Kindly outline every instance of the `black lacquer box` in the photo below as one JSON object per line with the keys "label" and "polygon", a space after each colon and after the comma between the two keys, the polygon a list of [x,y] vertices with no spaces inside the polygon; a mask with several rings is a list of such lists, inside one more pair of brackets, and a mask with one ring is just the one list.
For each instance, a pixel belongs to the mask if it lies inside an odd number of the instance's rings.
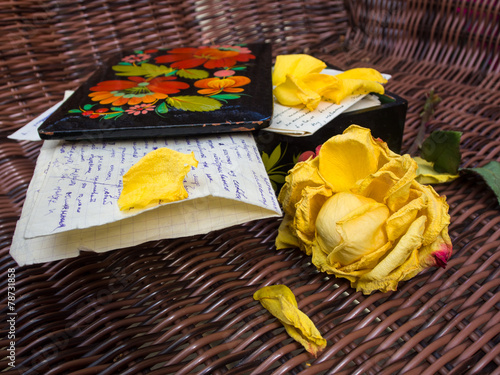
{"label": "black lacquer box", "polygon": [[42,139],[93,140],[209,134],[213,133],[250,131],[267,127],[271,120],[273,108],[272,87],[272,53],[270,44],[248,44],[244,45],[218,45],[182,48],[137,50],[118,54],[99,69],[39,127],[39,134]]}
{"label": "black lacquer box", "polygon": [[404,128],[407,109],[407,100],[387,91],[384,95],[377,95],[381,104],[373,107],[342,113],[326,125],[311,135],[307,136],[290,136],[264,130],[256,132],[255,138],[265,166],[274,188],[278,192],[283,184],[287,173],[305,152],[315,152],[316,148],[333,136],[341,133],[350,125],[354,124],[371,129],[372,135],[381,139],[386,142],[392,151],[399,153],[401,149]]}

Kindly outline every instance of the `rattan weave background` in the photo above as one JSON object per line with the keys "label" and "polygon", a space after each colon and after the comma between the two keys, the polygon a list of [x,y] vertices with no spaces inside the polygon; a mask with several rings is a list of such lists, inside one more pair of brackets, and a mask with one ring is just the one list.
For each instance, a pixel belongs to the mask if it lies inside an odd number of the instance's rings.
{"label": "rattan weave background", "polygon": [[[330,279],[310,265],[308,257],[297,250],[276,251],[273,244],[280,220],[262,220],[201,236],[160,241],[98,255],[86,253],[75,259],[19,268],[8,254],[10,243],[41,144],[8,140],[6,136],[61,99],[65,89],[75,89],[98,63],[120,49],[197,44],[201,42],[273,42],[275,54],[299,52],[311,53],[342,69],[368,65],[393,75],[387,88],[410,101],[403,150],[408,150],[415,137],[426,92],[433,88],[444,98],[429,129],[462,130],[462,167],[475,167],[500,158],[500,3],[496,0],[298,0],[294,1],[190,0],[181,1],[109,0],[70,1],[0,0],[0,223],[1,313],[4,324],[7,316],[7,270],[16,267],[16,368],[7,368],[8,326],[3,324],[0,331],[1,367],[8,374],[299,374],[500,374],[500,207],[493,193],[478,179],[468,175],[436,189],[447,196],[451,215],[450,233],[455,251],[446,269],[430,269],[400,286],[398,292],[363,296],[353,291],[345,280]],[[295,292],[301,308],[312,318],[329,343],[325,351],[314,360],[251,297],[257,287],[284,282]]]}

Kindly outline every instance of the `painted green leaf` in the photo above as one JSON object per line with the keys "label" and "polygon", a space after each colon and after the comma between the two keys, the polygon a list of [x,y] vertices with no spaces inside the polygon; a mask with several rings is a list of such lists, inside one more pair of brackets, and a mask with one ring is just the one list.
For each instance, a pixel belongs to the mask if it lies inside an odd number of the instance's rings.
{"label": "painted green leaf", "polygon": [[72,109],[67,112],[69,113],[81,113],[83,112],[79,109]]}
{"label": "painted green leaf", "polygon": [[269,159],[269,155],[267,153],[263,152],[262,151],[261,158],[262,160],[264,165],[266,168],[266,170],[270,168],[266,167],[268,166]]}
{"label": "painted green leaf", "polygon": [[197,96],[178,96],[167,98],[168,104],[173,107],[179,109],[187,111],[202,112],[217,110],[222,106],[221,102],[215,99],[209,97]]}
{"label": "painted green leaf", "polygon": [[117,64],[122,65],[126,65],[130,66],[133,64],[126,62],[120,62]]}
{"label": "painted green leaf", "polygon": [[108,119],[115,118],[122,115],[124,113],[114,113],[110,114],[106,114],[104,117],[104,119]]}
{"label": "painted green leaf", "polygon": [[83,107],[83,109],[87,111],[88,110],[89,110],[95,105],[89,104],[85,104]]}
{"label": "painted green leaf", "polygon": [[189,79],[201,79],[206,78],[210,75],[207,71],[198,69],[181,69],[176,72],[176,73],[179,77]]}
{"label": "painted green leaf", "polygon": [[223,100],[237,99],[240,98],[240,95],[232,94],[219,94],[217,95],[213,95],[210,97],[218,99]]}
{"label": "painted green leaf", "polygon": [[421,149],[421,157],[430,162],[434,163],[434,168],[437,172],[442,173],[457,174],[461,160],[460,147],[459,149],[461,132],[451,131],[434,131],[423,143]]}
{"label": "painted green leaf", "polygon": [[242,66],[238,67],[232,67],[231,70],[239,71],[241,70],[245,70],[246,68],[245,66]]}
{"label": "painted green leaf", "polygon": [[162,103],[157,107],[156,111],[161,114],[167,113],[168,112],[168,108],[165,102]]}
{"label": "painted green leaf", "polygon": [[115,73],[120,76],[143,76],[147,78],[151,78],[156,77],[162,75],[167,75],[176,70],[175,69],[162,65],[158,66],[153,64],[145,63],[139,66],[129,66],[115,65],[111,68],[118,73]]}
{"label": "painted green leaf", "polygon": [[281,144],[278,144],[271,154],[269,158],[269,163],[270,167],[272,167],[274,166],[280,161],[281,157]]}
{"label": "painted green leaf", "polygon": [[135,50],[134,53],[137,54],[142,54],[145,53],[141,50]]}
{"label": "painted green leaf", "polygon": [[278,184],[284,184],[285,182],[285,175],[279,174],[273,174],[269,176],[271,180],[277,183]]}
{"label": "painted green leaf", "polygon": [[120,107],[111,107],[111,110],[116,111],[123,112],[123,109]]}
{"label": "painted green leaf", "polygon": [[473,173],[478,175],[482,177],[483,179],[492,190],[495,194],[500,205],[500,162],[495,161],[491,161],[483,167],[477,168],[465,168],[460,170],[468,173]]}

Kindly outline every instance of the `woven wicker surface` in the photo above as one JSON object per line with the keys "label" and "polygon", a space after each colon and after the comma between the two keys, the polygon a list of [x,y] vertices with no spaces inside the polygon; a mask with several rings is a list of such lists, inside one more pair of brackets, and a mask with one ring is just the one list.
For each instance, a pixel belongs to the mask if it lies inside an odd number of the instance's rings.
{"label": "woven wicker surface", "polygon": [[[443,99],[428,129],[462,130],[462,167],[477,167],[500,158],[500,7],[497,1],[448,0],[254,1],[63,1],[1,1],[0,70],[0,210],[1,312],[7,318],[7,275],[10,268],[16,268],[16,367],[5,374],[191,374],[318,374],[475,374],[500,372],[500,208],[496,198],[482,181],[469,175],[435,189],[448,197],[451,218],[450,233],[455,250],[446,269],[430,269],[402,284],[397,292],[364,296],[354,291],[345,280],[330,278],[317,272],[300,250],[276,251],[274,245],[279,219],[262,220],[195,237],[154,242],[101,254],[85,253],[75,259],[19,268],[7,252],[34,168],[40,143],[9,141],[6,136],[61,99],[65,89],[75,89],[96,64],[120,49],[197,44],[201,42],[274,42],[274,53],[309,52],[341,68],[371,66],[393,75],[387,88],[410,101],[402,151],[408,150],[415,138],[426,93],[433,87]],[[310,316],[329,343],[316,360],[286,334],[282,326],[252,299],[253,292],[263,285],[285,283],[295,292],[300,308]],[[0,370],[7,369],[8,326],[2,325],[0,336],[3,360]]]}

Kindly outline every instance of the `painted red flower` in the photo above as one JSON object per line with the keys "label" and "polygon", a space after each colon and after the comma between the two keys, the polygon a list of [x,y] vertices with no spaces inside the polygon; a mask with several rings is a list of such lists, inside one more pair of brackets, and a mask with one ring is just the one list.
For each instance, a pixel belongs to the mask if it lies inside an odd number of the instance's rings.
{"label": "painted red flower", "polygon": [[181,90],[190,87],[187,83],[175,81],[176,76],[169,76],[167,77],[158,77],[148,80],[141,77],[128,77],[128,80],[113,80],[100,82],[95,86],[90,88],[93,93],[89,94],[93,101],[97,101],[101,104],[111,104],[114,106],[120,106],[125,104],[134,105],[142,103],[152,103],[159,99],[164,99],[170,94],[178,93]]}
{"label": "painted red flower", "polygon": [[247,62],[252,59],[255,59],[255,56],[251,54],[249,49],[243,47],[233,46],[214,46],[210,47],[188,48],[176,48],[168,51],[169,55],[160,56],[155,58],[157,63],[173,63],[170,67],[177,69],[187,69],[197,67],[203,65],[206,69],[225,68],[231,67],[240,62]]}

